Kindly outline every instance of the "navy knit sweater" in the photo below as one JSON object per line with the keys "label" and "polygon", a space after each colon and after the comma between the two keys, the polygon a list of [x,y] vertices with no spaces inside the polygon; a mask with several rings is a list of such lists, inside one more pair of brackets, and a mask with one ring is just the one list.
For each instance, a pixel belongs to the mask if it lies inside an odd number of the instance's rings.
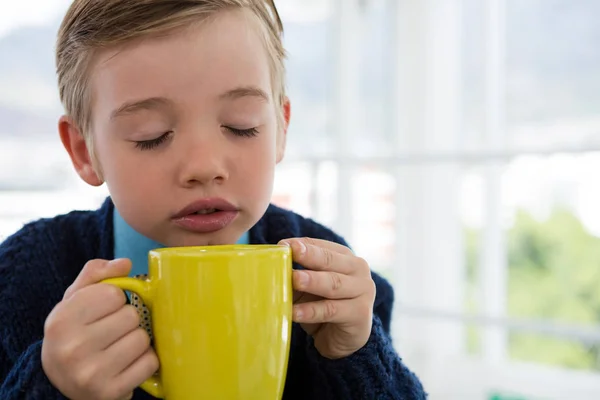
{"label": "navy knit sweater", "polygon": [[[44,219],[28,224],[0,245],[0,400],[30,399],[66,399],[51,384],[44,373],[41,364],[41,350],[44,323],[48,314],[61,299],[66,289],[75,279],[86,262],[92,259],[113,259],[112,201],[108,199],[98,211],[77,211],[50,219]],[[321,357],[316,350],[310,337],[294,322],[284,399],[393,399],[414,400],[427,398],[418,378],[406,368],[392,346],[389,332],[393,298],[392,287],[382,278],[373,272],[377,289],[372,333],[367,345],[346,359],[332,360]],[[312,220],[303,218],[289,211],[271,205],[263,217],[250,231],[250,242],[254,244],[274,244],[285,238],[309,236],[346,244],[342,238]],[[153,398],[138,388],[133,397],[137,400]]]}

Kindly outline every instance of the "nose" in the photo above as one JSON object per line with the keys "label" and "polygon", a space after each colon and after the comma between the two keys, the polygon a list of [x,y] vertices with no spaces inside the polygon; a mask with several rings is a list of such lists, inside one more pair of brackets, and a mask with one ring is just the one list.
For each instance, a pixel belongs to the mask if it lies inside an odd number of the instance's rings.
{"label": "nose", "polygon": [[227,154],[226,145],[220,137],[216,135],[209,135],[211,137],[197,138],[185,144],[181,154],[179,179],[181,186],[188,188],[200,185],[223,184],[229,177],[227,166]]}

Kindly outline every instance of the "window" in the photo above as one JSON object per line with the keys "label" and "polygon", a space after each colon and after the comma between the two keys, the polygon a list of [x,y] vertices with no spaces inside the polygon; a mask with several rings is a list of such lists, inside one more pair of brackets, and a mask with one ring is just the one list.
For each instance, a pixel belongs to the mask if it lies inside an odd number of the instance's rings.
{"label": "window", "polygon": [[330,113],[336,120],[327,132],[336,147],[312,147],[283,166],[305,172],[306,185],[296,190],[307,212],[336,227],[375,268],[393,282],[397,292],[394,338],[404,358],[423,378],[433,398],[487,399],[512,398],[542,399],[595,398],[600,394],[599,365],[600,324],[598,294],[600,271],[596,254],[600,220],[594,208],[598,194],[594,177],[599,161],[598,91],[595,85],[599,53],[593,43],[597,34],[593,19],[597,5],[591,1],[470,0],[436,3],[406,0],[336,2],[330,19],[332,51],[336,51],[336,73],[330,74]]}
{"label": "window", "polygon": [[[594,18],[600,13],[600,4],[593,0],[452,0],[435,3],[421,0],[278,0],[286,29],[285,40],[288,53],[288,88],[293,110],[288,152],[278,172],[273,201],[333,227],[396,288],[393,340],[404,360],[419,374],[433,398],[474,400],[515,398],[557,400],[600,397],[600,220],[600,191],[596,176],[600,168],[600,49],[596,44],[600,29]],[[55,125],[60,108],[56,94],[52,50],[58,19],[69,3],[65,0],[43,0],[44,10],[3,4],[0,11],[0,85],[0,207],[0,241],[29,220],[81,208],[96,208],[107,194],[106,188],[92,189],[79,182],[58,142]]]}

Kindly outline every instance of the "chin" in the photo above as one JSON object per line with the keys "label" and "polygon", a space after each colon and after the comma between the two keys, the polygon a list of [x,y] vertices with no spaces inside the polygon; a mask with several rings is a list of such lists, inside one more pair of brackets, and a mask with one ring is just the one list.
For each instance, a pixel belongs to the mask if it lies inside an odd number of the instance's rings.
{"label": "chin", "polygon": [[184,247],[205,246],[228,245],[235,244],[237,240],[233,240],[226,237],[227,235],[221,235],[220,236],[218,232],[213,234],[208,235],[200,234],[196,235],[192,234],[188,235],[180,241],[177,242],[180,243],[173,247]]}

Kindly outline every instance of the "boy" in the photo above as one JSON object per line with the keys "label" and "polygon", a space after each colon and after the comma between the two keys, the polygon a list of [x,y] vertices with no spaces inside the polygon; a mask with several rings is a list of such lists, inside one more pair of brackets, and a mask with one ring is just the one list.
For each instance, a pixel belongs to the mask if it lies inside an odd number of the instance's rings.
{"label": "boy", "polygon": [[269,204],[275,167],[284,156],[286,131],[290,120],[290,104],[285,94],[281,21],[271,0],[75,0],[65,17],[58,36],[57,66],[60,95],[67,113],[59,122],[59,135],[79,176],[93,187],[106,183],[111,196],[98,211],[78,212],[30,223],[0,246],[0,399],[98,399],[151,398],[136,387],[159,369],[158,360],[137,313],[118,289],[98,282],[111,277],[144,274],[146,252],[153,247],[254,243],[284,243],[293,247],[295,303],[291,350],[284,399],[422,399],[426,397],[417,378],[404,366],[392,347],[389,334],[393,292],[388,283],[371,271],[365,261],[353,255],[342,238],[317,223]]}

